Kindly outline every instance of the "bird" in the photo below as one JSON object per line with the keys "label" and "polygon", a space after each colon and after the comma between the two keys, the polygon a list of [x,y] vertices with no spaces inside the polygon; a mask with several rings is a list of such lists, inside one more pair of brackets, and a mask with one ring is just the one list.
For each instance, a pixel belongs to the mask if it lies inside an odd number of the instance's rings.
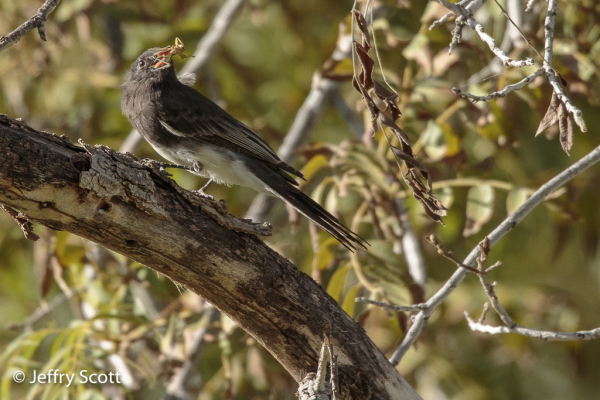
{"label": "bird", "polygon": [[183,43],[178,37],[173,45],[145,50],[135,61],[126,74],[122,86],[121,110],[132,125],[159,155],[175,164],[188,167],[190,172],[210,180],[199,192],[205,196],[204,189],[213,181],[220,184],[245,186],[281,199],[336,239],[349,250],[366,249],[367,242],[345,226],[335,217],[297,187],[296,177],[304,179],[303,174],[279,158],[269,145],[256,133],[192,87],[181,82],[177,77],[172,60],[175,54],[187,59]]}

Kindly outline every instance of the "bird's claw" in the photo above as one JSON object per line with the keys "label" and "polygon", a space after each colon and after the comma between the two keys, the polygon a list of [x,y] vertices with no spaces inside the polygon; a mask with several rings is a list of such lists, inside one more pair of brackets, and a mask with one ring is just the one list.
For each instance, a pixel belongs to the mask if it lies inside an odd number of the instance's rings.
{"label": "bird's claw", "polygon": [[202,188],[195,191],[193,192],[203,197],[212,200],[214,200],[214,196],[212,195],[207,194],[204,192],[204,188]]}
{"label": "bird's claw", "polygon": [[195,193],[197,193],[201,196],[209,199],[214,200],[214,196],[207,194],[206,194],[204,190],[207,189],[212,182],[214,180],[210,179],[209,180],[203,187],[198,190],[195,191]]}

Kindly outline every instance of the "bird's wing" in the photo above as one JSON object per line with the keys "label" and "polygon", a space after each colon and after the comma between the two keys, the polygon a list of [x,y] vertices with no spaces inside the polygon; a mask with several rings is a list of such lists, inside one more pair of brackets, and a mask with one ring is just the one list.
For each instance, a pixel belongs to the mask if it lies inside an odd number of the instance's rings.
{"label": "bird's wing", "polygon": [[226,148],[230,150],[271,164],[282,170],[297,176],[302,177],[301,173],[281,160],[265,141],[257,134],[244,124],[237,120],[213,102],[192,88],[183,85],[176,90],[167,91],[159,100],[161,104],[156,108],[159,112],[159,118],[161,125],[171,133],[177,136],[190,137]]}

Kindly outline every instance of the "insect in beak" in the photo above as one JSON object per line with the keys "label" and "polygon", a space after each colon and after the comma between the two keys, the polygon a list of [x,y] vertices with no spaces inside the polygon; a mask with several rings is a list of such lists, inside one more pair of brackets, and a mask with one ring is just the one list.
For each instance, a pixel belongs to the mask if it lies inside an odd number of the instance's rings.
{"label": "insect in beak", "polygon": [[183,54],[185,50],[185,47],[182,41],[178,38],[175,39],[175,45],[171,46],[171,45],[161,49],[157,52],[154,55],[155,62],[149,67],[153,70],[160,70],[171,66],[171,61],[173,56],[178,55],[183,59],[190,57]]}

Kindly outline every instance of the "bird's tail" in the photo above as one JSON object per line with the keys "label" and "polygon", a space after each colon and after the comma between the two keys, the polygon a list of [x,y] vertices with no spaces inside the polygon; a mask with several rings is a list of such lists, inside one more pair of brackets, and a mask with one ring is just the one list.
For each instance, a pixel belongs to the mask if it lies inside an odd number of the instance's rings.
{"label": "bird's tail", "polygon": [[267,187],[268,191],[274,194],[293,207],[299,212],[336,239],[344,246],[353,252],[358,247],[365,249],[368,244],[365,240],[351,230],[344,226],[337,218],[327,211],[314,200],[289,183],[278,174],[270,168],[263,164],[261,173],[257,174]]}

